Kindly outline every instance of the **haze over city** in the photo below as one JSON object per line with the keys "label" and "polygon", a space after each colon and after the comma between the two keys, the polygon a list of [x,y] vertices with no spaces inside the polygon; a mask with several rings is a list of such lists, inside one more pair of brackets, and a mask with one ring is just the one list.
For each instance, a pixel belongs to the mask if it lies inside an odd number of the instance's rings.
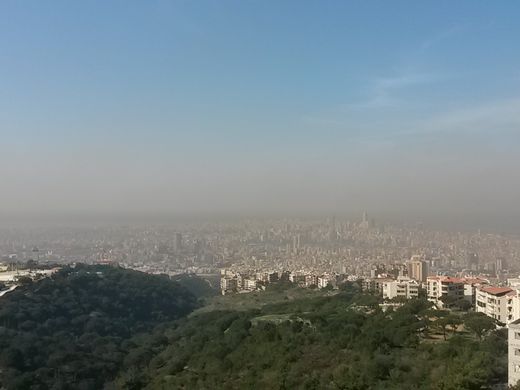
{"label": "haze over city", "polygon": [[232,215],[358,213],[366,209],[382,214],[421,217],[463,215],[484,221],[519,215],[520,68],[518,4],[511,2],[499,6],[484,2],[326,2],[165,2],[27,2],[5,1],[0,4],[0,134],[2,139],[0,215],[9,216],[59,215],[95,215],[228,214]]}
{"label": "haze over city", "polygon": [[3,0],[0,9],[0,390],[331,389],[354,390],[520,390],[520,31],[518,2],[460,1],[156,0],[28,1]]}

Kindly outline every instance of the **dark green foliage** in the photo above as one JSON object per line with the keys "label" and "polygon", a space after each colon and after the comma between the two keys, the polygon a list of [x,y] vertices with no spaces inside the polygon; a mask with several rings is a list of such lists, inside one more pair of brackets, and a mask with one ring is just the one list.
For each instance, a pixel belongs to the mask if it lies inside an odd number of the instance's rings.
{"label": "dark green foliage", "polygon": [[[21,287],[0,302],[0,362],[2,385],[10,389],[286,389],[388,389],[392,390],[411,389],[484,389],[505,381],[507,374],[507,332],[495,329],[494,321],[477,314],[433,310],[431,304],[424,299],[413,300],[384,312],[379,307],[379,297],[361,294],[353,284],[335,294],[283,300],[253,310],[201,311],[185,317],[196,305],[196,298],[184,288],[168,279],[109,267],[78,267],[64,270],[55,277]],[[197,279],[191,279],[192,287],[203,287]],[[278,293],[286,295],[288,290],[284,284]],[[263,292],[250,297],[261,301]]]}
{"label": "dark green foliage", "polygon": [[152,330],[157,324],[179,318],[191,312],[196,304],[196,298],[181,286],[165,277],[154,276],[134,271],[104,266],[87,266],[81,265],[74,268],[65,268],[54,276],[35,283],[29,283],[4,296],[0,303],[0,352],[1,384],[9,389],[31,388],[38,389],[97,389],[114,376],[125,361],[125,365],[132,366],[149,361],[157,351],[157,347],[167,342],[166,338],[158,339],[147,338],[147,349],[134,349],[134,344],[125,341],[137,333]]}
{"label": "dark green foliage", "polygon": [[219,288],[212,286],[209,281],[203,278],[193,274],[184,274],[180,275],[176,275],[171,279],[177,282],[184,287],[194,295],[201,298],[215,296],[220,294]]}
{"label": "dark green foliage", "polygon": [[355,389],[483,389],[506,380],[506,334],[503,330],[490,332],[482,341],[476,340],[471,333],[454,330],[461,320],[459,316],[440,311],[435,321],[440,321],[451,337],[430,339],[425,336],[424,319],[435,312],[426,300],[414,300],[395,310],[360,310],[360,302],[374,308],[375,302],[370,297],[341,293],[330,297],[309,298],[265,306],[261,310],[237,312],[233,311],[201,313],[182,320],[167,332],[169,343],[146,366],[141,362],[122,373],[117,383],[120,388],[132,388],[132,373],[139,371],[146,380],[139,385],[151,389]]}
{"label": "dark green foliage", "polygon": [[489,331],[496,328],[496,321],[482,313],[470,313],[465,317],[464,324],[467,329],[473,332],[480,339],[482,339],[482,336]]}

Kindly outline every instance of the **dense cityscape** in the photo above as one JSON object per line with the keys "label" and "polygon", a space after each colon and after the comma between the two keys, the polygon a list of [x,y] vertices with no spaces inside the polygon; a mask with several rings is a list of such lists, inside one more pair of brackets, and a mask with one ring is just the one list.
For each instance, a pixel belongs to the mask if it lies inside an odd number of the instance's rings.
{"label": "dense cityscape", "polygon": [[0,390],[520,390],[520,49],[520,2],[435,1],[254,1],[176,0],[126,1],[0,0]]}
{"label": "dense cityscape", "polygon": [[[333,291],[340,289],[347,283],[357,283],[363,292],[383,297],[382,308],[401,306],[405,300],[427,297],[437,310],[467,310],[483,313],[501,326],[511,324],[510,331],[514,333],[520,316],[520,236],[477,231],[454,232],[429,229],[422,224],[400,225],[379,222],[364,211],[356,221],[337,218],[265,219],[228,220],[223,222],[185,222],[180,224],[83,227],[12,228],[2,230],[0,245],[0,296],[6,296],[29,279],[36,281],[53,275],[62,268],[72,264],[112,265],[148,273],[175,277],[181,275],[197,275],[224,296],[265,290],[270,284],[289,283],[300,288]],[[510,369],[509,383],[514,384],[520,377],[520,373]],[[520,365],[520,360],[514,352],[510,354],[510,366]],[[518,346],[511,344],[510,350],[520,350]]]}

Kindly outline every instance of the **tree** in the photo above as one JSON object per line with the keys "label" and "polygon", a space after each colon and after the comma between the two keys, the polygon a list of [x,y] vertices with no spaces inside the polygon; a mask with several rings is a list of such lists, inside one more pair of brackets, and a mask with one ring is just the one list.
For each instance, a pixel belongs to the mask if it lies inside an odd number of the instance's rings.
{"label": "tree", "polygon": [[465,328],[469,330],[475,334],[479,340],[482,340],[482,336],[487,332],[496,328],[496,324],[495,320],[489,317],[482,313],[471,313],[466,315],[464,319],[464,324]]}
{"label": "tree", "polygon": [[447,338],[447,331],[448,327],[455,333],[458,325],[462,324],[462,320],[457,315],[451,314],[438,318],[435,322],[435,325],[442,331],[444,339],[445,341]]}
{"label": "tree", "polygon": [[473,306],[468,300],[464,299],[458,299],[454,304],[454,306],[458,309],[462,311],[466,311],[470,310]]}
{"label": "tree", "polygon": [[461,298],[451,295],[443,295],[440,299],[440,300],[443,304],[443,307],[448,308],[449,308],[457,304],[457,303],[460,299]]}
{"label": "tree", "polygon": [[449,322],[448,317],[441,317],[436,320],[434,324],[438,329],[440,329],[443,335],[445,341],[447,339],[446,335],[447,327],[449,326]]}
{"label": "tree", "polygon": [[448,323],[448,324],[452,330],[453,333],[456,333],[457,331],[458,326],[462,324],[463,322],[461,318],[457,315],[453,314],[450,314],[446,319]]}

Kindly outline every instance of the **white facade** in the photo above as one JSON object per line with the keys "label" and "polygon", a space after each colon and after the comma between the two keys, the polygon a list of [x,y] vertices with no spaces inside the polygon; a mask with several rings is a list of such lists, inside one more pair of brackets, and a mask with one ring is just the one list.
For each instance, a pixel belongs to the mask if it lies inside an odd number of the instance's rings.
{"label": "white facade", "polygon": [[506,324],[514,321],[518,318],[515,318],[516,313],[515,306],[518,306],[518,301],[516,292],[510,288],[506,287],[494,287],[490,286],[488,287],[484,287],[477,289],[475,311],[483,313],[490,317],[495,319],[500,322]]}
{"label": "white facade", "polygon": [[518,320],[513,322],[508,325],[508,384],[512,386],[516,385],[520,379],[520,320]]}
{"label": "white facade", "polygon": [[397,280],[383,282],[382,289],[383,298],[388,299],[392,299],[397,297],[401,297],[409,299],[413,298],[417,298],[419,294],[419,284],[415,280],[411,280],[407,278],[400,278]]}
{"label": "white facade", "polygon": [[317,278],[317,280],[318,288],[324,288],[331,284],[332,287],[336,287],[336,278],[333,276],[328,275],[324,275]]}
{"label": "white facade", "polygon": [[257,284],[256,280],[250,279],[244,279],[243,284],[243,288],[246,290],[256,290],[257,286]]}
{"label": "white facade", "polygon": [[221,288],[221,292],[223,296],[227,293],[232,292],[237,292],[239,286],[238,285],[238,277],[234,276],[236,277],[224,276],[226,277],[221,277],[221,284],[220,282]]}
{"label": "white facade", "polygon": [[465,295],[465,279],[448,277],[444,276],[435,276],[427,278],[427,296],[428,300],[432,301],[437,305],[442,307],[443,304],[441,298],[446,297],[452,297],[456,299],[463,299]]}

